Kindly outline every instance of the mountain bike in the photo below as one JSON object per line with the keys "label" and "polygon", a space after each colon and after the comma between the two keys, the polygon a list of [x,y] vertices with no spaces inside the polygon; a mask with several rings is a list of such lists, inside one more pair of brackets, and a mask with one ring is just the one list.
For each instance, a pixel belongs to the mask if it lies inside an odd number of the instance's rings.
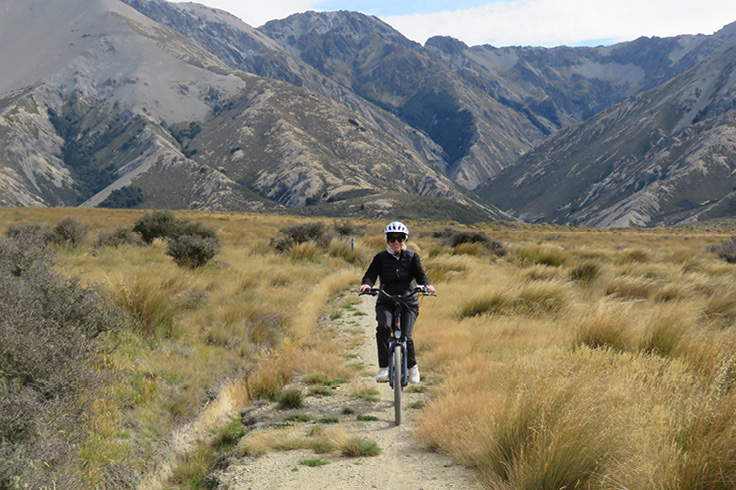
{"label": "mountain bike", "polygon": [[394,306],[393,321],[393,327],[390,334],[389,353],[389,384],[394,393],[395,424],[400,426],[402,415],[402,390],[408,383],[407,352],[407,338],[402,334],[401,323],[401,313],[403,308],[408,308],[406,301],[418,292],[424,295],[436,296],[437,295],[428,291],[425,286],[417,286],[412,291],[399,295],[391,295],[379,288],[371,288],[358,295],[367,294],[373,296],[380,295],[392,302]]}

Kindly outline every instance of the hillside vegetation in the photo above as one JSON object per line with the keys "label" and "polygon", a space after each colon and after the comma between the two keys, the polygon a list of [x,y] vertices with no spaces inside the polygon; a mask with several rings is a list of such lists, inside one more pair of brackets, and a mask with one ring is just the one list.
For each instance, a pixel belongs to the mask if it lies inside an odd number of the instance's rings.
{"label": "hillside vegetation", "polygon": [[[708,250],[732,238],[733,226],[647,230],[602,230],[492,223],[468,227],[451,222],[413,221],[411,246],[419,251],[439,297],[423,303],[415,334],[418,359],[432,399],[421,415],[417,437],[463,464],[477,468],[488,488],[529,489],[587,488],[696,489],[733,488],[736,483],[736,391],[736,300],[734,295],[736,267]],[[336,222],[287,216],[204,212],[177,212],[175,217],[216,230],[221,252],[203,266],[178,267],[160,238],[145,246],[133,239],[111,246],[110,235],[147,215],[142,211],[74,209],[0,208],[2,230],[34,222],[53,229],[68,217],[87,228],[81,243],[61,242],[48,251],[66,297],[96,298],[97,313],[114,312],[115,321],[87,331],[84,356],[76,356],[75,382],[55,404],[81,407],[60,421],[29,412],[25,433],[0,432],[0,450],[26,464],[24,475],[0,466],[0,487],[149,488],[203,488],[224,447],[230,452],[243,432],[230,417],[259,398],[275,399],[291,376],[350,377],[356,370],[323,327],[340,307],[329,301],[340,291],[354,287],[372,255],[384,247],[379,221]],[[57,435],[56,450],[32,443],[36,422]],[[0,390],[13,389],[30,381],[14,375],[3,356]],[[29,324],[4,322],[3,334],[26,340]]]}

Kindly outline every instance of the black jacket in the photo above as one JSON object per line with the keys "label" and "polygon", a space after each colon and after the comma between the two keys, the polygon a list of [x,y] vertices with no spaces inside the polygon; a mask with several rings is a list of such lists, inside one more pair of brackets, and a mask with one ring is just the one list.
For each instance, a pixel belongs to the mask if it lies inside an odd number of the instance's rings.
{"label": "black jacket", "polygon": [[[386,250],[379,253],[374,257],[362,280],[362,284],[367,284],[373,287],[377,279],[380,279],[381,287],[386,293],[394,295],[405,293],[412,289],[415,281],[419,285],[428,285],[429,281],[424,271],[418,254],[410,249],[402,250],[402,252],[398,260]],[[376,300],[381,301],[381,295]]]}

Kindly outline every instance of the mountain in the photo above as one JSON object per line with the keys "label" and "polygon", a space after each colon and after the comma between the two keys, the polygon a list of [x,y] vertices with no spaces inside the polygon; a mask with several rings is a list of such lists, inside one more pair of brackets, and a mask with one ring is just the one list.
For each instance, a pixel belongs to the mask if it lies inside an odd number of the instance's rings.
{"label": "mountain", "polygon": [[[4,205],[102,205],[118,191],[141,197],[144,207],[249,210],[269,209],[337,201],[371,193],[402,192],[423,195],[452,200],[475,209],[488,219],[504,215],[480,202],[429,164],[426,158],[344,104],[289,83],[254,75],[231,68],[201,45],[117,0],[40,0],[30,5],[19,1],[3,2],[0,20],[0,40],[4,44],[0,66],[14,67],[0,74],[0,202]],[[230,15],[213,13],[247,31]]]}
{"label": "mountain", "polygon": [[431,38],[422,46],[407,39],[377,18],[351,12],[308,12],[269,22],[258,29],[323,74],[367,100],[385,109],[428,136],[444,150],[442,171],[464,186],[473,189],[557,131],[575,125],[634,94],[658,85],[687,70],[719,49],[727,40],[717,36],[681,36],[666,39],[644,38],[628,43],[596,48],[470,47],[455,39],[444,37]]}
{"label": "mountain", "polygon": [[715,36],[729,41],[724,48],[664,84],[636,95],[598,114],[581,124],[556,134],[479,188],[477,192],[515,215],[527,220],[594,226],[644,226],[680,224],[702,219],[731,216],[736,212],[736,125],[736,25],[732,24]]}
{"label": "mountain", "polygon": [[309,214],[382,216],[404,212],[465,221],[520,218],[533,221],[610,226],[669,224],[732,214],[730,176],[732,102],[731,49],[736,43],[736,23],[714,34],[641,39],[611,46],[558,48],[470,46],[450,37],[432,37],[422,47],[377,18],[353,12],[308,12],[269,22],[256,29],[224,11],[195,4],[148,0],[0,0],[0,205],[67,205],[234,210],[291,210]]}

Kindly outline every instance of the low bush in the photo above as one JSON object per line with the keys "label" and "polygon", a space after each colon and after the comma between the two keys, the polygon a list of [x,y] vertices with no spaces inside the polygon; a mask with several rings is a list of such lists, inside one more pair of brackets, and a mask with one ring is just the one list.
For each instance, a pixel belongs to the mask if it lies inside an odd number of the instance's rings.
{"label": "low bush", "polygon": [[195,268],[200,267],[206,264],[220,252],[220,244],[218,238],[210,238],[197,235],[183,235],[169,241],[168,248],[166,253],[173,258],[176,264],[183,267]]}
{"label": "low bush", "polygon": [[157,238],[170,238],[174,236],[179,225],[178,221],[172,213],[167,211],[157,211],[145,215],[134,223],[133,231],[139,233],[146,244],[151,244]]}
{"label": "low bush", "polygon": [[333,229],[338,236],[345,237],[353,237],[365,235],[363,227],[355,226],[351,221],[347,220],[342,220],[340,221],[335,221],[333,225]]}
{"label": "low bush", "polygon": [[284,227],[279,230],[284,236],[280,238],[271,238],[271,245],[277,250],[281,252],[286,252],[292,249],[296,245],[309,242],[313,242],[320,246],[326,247],[329,243],[331,238],[331,234],[326,225],[322,222],[313,222],[311,223],[297,224]]}
{"label": "low bush", "polygon": [[164,238],[169,240],[167,254],[172,257],[178,266],[196,268],[204,265],[220,252],[220,242],[215,229],[200,224],[176,219],[172,213],[167,211],[157,211],[141,217],[133,226],[133,231],[139,233],[144,241],[149,244],[157,238]]}
{"label": "low bush", "polygon": [[20,241],[26,242],[31,241],[37,244],[42,243],[51,243],[54,231],[51,227],[37,223],[29,223],[31,224],[11,225],[6,232],[6,235],[10,238]]}
{"label": "low bush", "polygon": [[718,245],[713,246],[708,249],[709,252],[714,253],[720,258],[724,260],[729,263],[736,263],[736,237],[733,237],[731,240],[725,241]]}
{"label": "low bush", "polygon": [[492,238],[483,232],[461,231],[454,230],[450,228],[443,229],[445,230],[433,232],[432,236],[439,239],[443,245],[455,248],[464,244],[479,244],[495,255],[500,257],[508,254],[509,252],[500,241]]}
{"label": "low bush", "polygon": [[84,400],[94,399],[93,394],[103,379],[89,366],[96,350],[95,338],[107,331],[122,328],[121,315],[94,289],[82,288],[76,280],[68,280],[54,273],[52,252],[31,235],[24,235],[24,239],[0,237],[0,367],[0,488],[36,488],[48,486],[53,480],[58,488],[79,488],[71,467],[78,456],[73,448],[79,441],[88,407]]}
{"label": "low bush", "polygon": [[87,235],[87,227],[77,220],[73,218],[65,218],[53,229],[53,233],[51,237],[52,242],[58,245],[63,245],[73,247],[81,245]]}
{"label": "low bush", "polygon": [[121,227],[111,232],[102,232],[99,234],[95,243],[95,248],[110,247],[117,247],[125,245],[142,245],[142,240],[134,232],[131,228]]}

